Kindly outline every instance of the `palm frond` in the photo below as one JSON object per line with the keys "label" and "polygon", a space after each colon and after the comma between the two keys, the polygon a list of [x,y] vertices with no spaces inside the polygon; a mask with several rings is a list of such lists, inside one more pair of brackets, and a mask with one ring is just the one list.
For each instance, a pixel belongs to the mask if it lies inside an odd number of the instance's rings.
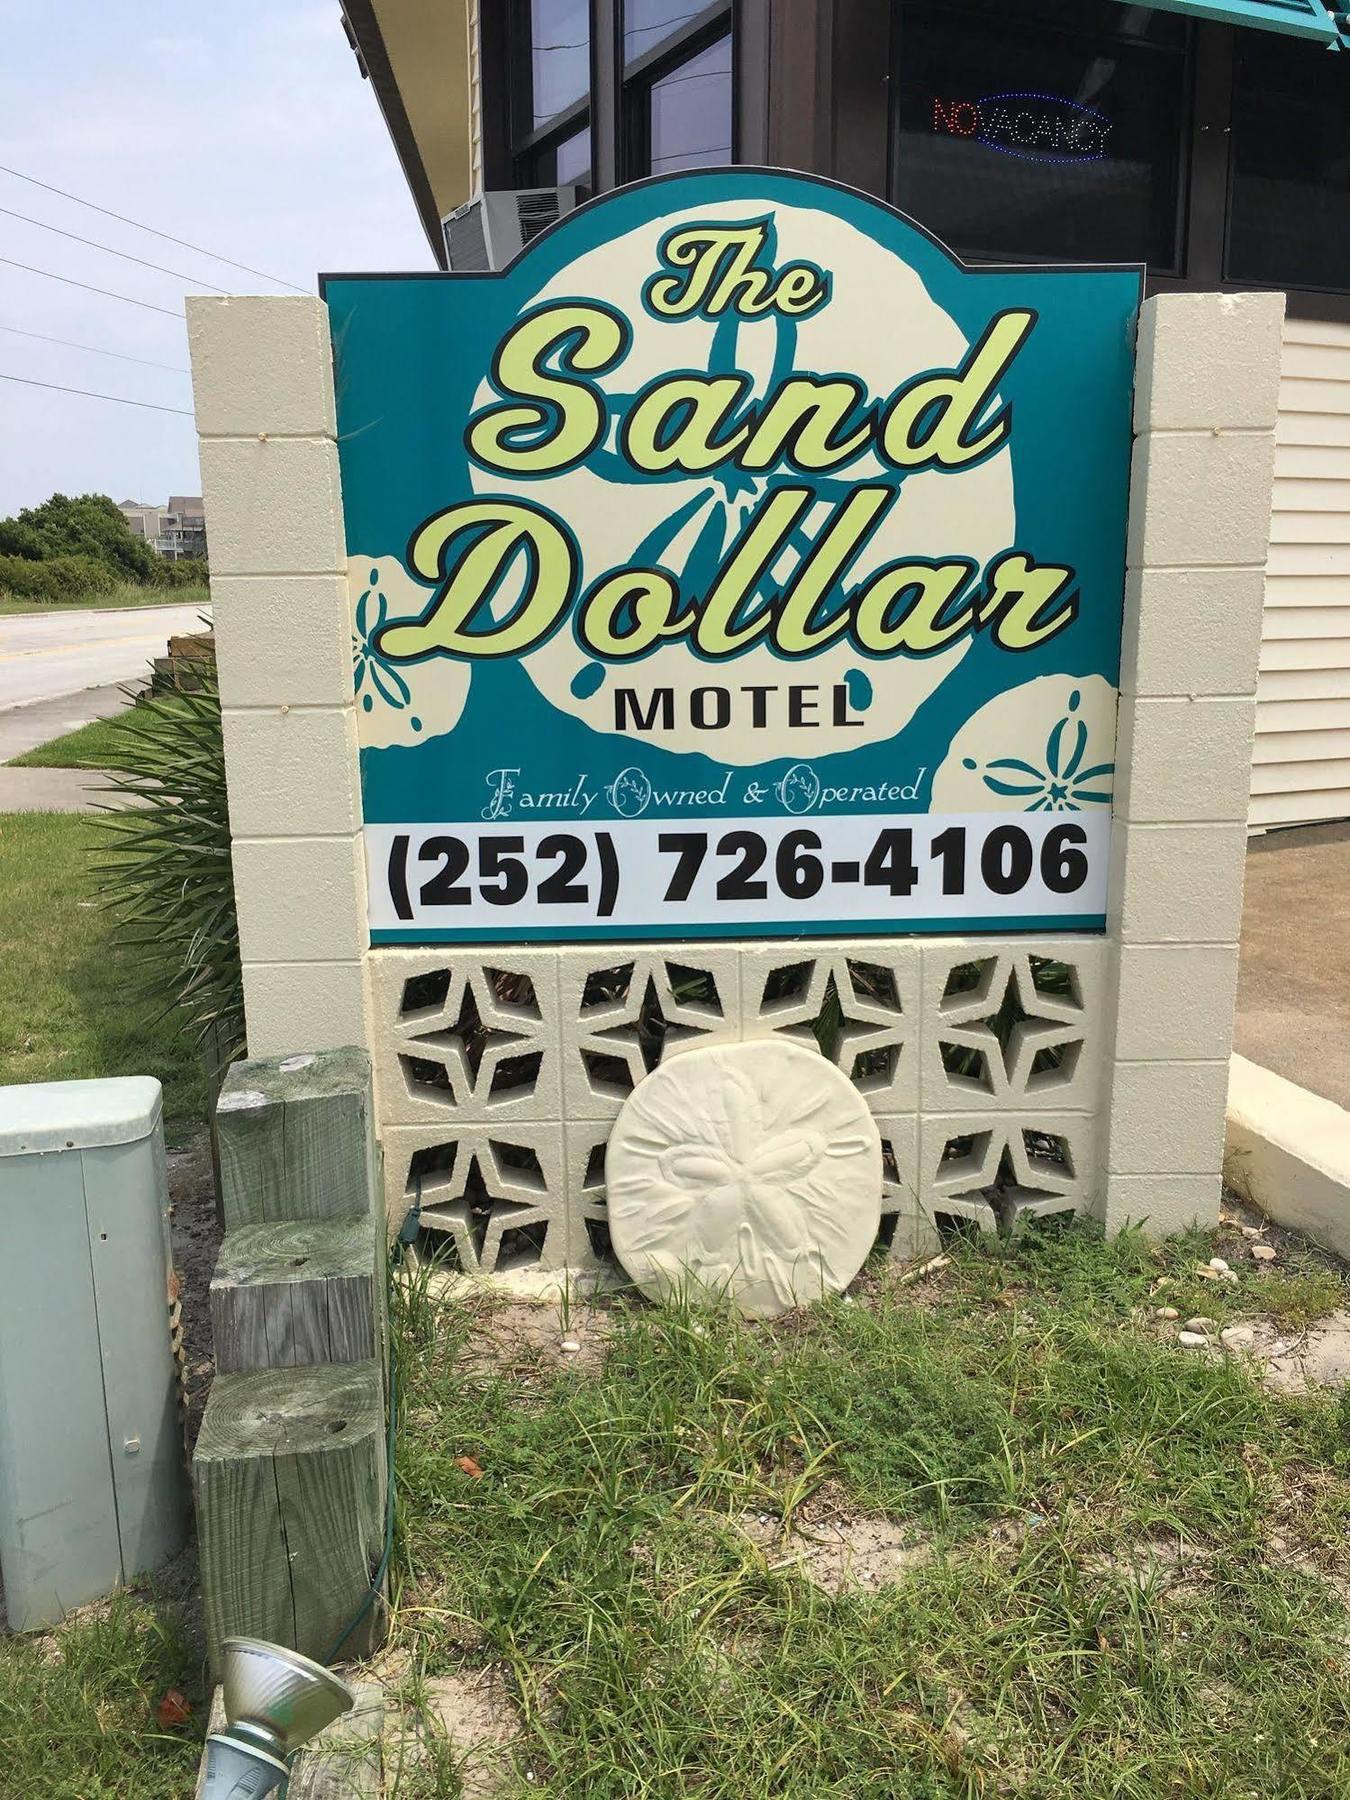
{"label": "palm frond", "polygon": [[118,802],[100,806],[100,829],[92,859],[99,900],[113,912],[133,987],[132,1000],[159,1017],[173,1016],[198,1049],[212,1039],[212,1054],[229,1062],[244,1053],[244,1017],[219,690],[214,662],[202,662],[198,689],[144,698],[120,719],[114,768],[102,768],[104,791]]}

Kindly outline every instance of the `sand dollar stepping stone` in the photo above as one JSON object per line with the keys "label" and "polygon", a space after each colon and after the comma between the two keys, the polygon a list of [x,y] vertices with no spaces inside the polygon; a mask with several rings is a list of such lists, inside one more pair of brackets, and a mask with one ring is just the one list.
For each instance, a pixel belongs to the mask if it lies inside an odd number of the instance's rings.
{"label": "sand dollar stepping stone", "polygon": [[882,1174],[880,1138],[870,1111],[848,1079],[819,1053],[780,1037],[688,1049],[667,1058],[632,1091],[618,1116],[606,1152],[606,1179],[611,1236],[615,1254],[639,1288],[651,1298],[665,1298],[685,1283],[730,1293],[743,1314],[767,1317],[845,1288],[874,1246],[879,1226]]}

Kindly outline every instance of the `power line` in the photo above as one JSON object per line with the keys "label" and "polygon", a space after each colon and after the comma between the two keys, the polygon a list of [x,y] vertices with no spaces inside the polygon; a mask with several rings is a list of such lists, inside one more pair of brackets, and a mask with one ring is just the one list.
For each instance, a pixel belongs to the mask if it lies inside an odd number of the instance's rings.
{"label": "power line", "polygon": [[186,368],[178,365],[169,365],[150,359],[146,359],[104,348],[82,344],[6,324],[0,323],[1,331],[89,353],[131,362],[154,368],[186,375],[191,372]]}
{"label": "power line", "polygon": [[88,390],[83,390],[0,372],[0,379],[26,385],[153,410],[176,414],[190,418],[195,416],[191,410],[165,406],[119,396],[114,396]]}
{"label": "power line", "polygon": [[223,295],[226,291],[195,276],[190,276],[107,245],[0,206],[0,215],[7,216],[103,252],[186,282],[195,282],[215,293]]}
{"label": "power line", "polygon": [[164,314],[179,319],[184,318],[182,311],[167,308],[93,285],[6,257],[0,256],[0,262],[56,281]]}
{"label": "power line", "polygon": [[297,293],[308,294],[310,290],[296,286],[288,281],[219,254],[99,205],[5,165],[0,165],[0,172],[47,191],[147,233],[256,276]]}

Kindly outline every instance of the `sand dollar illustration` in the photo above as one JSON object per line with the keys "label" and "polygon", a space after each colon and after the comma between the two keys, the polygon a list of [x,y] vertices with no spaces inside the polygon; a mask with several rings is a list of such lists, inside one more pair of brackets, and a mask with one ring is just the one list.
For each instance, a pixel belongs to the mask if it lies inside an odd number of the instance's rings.
{"label": "sand dollar illustration", "polygon": [[380,628],[391,620],[414,617],[427,606],[431,591],[408,574],[400,557],[356,555],[348,559],[348,581],[352,610],[352,653],[359,742],[364,749],[416,744],[449,732],[459,723],[470,685],[470,666],[438,656],[418,661],[395,661],[377,650],[373,639]]}
{"label": "sand dollar illustration", "polygon": [[[705,591],[717,562],[781,473],[751,474],[723,465],[701,474],[638,476],[617,453],[618,420],[643,384],[677,370],[750,374],[759,394],[791,372],[856,374],[873,396],[886,396],[917,369],[954,367],[971,346],[952,318],[932,299],[917,273],[856,227],[809,205],[777,205],[772,212],[775,262],[805,260],[834,271],[831,303],[798,321],[773,310],[758,318],[654,320],[643,311],[642,286],[659,263],[659,244],[679,213],[652,220],[582,253],[540,290],[531,304],[589,293],[602,296],[634,322],[633,344],[619,367],[597,378],[612,414],[607,439],[585,464],[550,477],[547,486],[470,465],[475,493],[546,503],[578,533],[585,583],[619,567],[655,565],[681,575],[685,596]],[[605,734],[616,732],[616,687],[670,687],[676,695],[675,726],[649,739],[673,750],[709,751],[709,734],[693,725],[684,696],[711,680],[729,684],[846,683],[863,722],[848,734],[850,749],[895,736],[970,650],[968,633],[937,654],[921,658],[867,656],[844,642],[825,647],[802,666],[786,663],[761,644],[711,668],[674,640],[632,665],[598,663],[565,628],[522,661],[529,677],[551,704]],[[886,563],[908,557],[949,558],[955,548],[981,562],[1016,541],[1011,460],[1007,447],[958,474],[923,469],[905,476],[899,499],[855,558],[844,581],[850,589]],[[801,521],[802,538],[785,546],[756,592],[765,597],[781,592],[833,509],[859,482],[896,474],[869,449],[833,474],[815,478],[820,495]],[[816,726],[790,725],[779,707],[762,730],[718,733],[717,758],[742,766],[784,756],[819,757],[829,736]],[[718,220],[763,218],[763,202],[747,199],[718,202]],[[491,607],[503,619],[521,597],[518,578],[503,581]],[[475,411],[498,399],[485,374],[475,397]]]}
{"label": "sand dollar illustration", "polygon": [[605,1152],[610,1233],[617,1257],[641,1290],[657,1299],[686,1283],[729,1294],[748,1316],[769,1316],[843,1289],[857,1273],[877,1238],[883,1166],[879,1133],[866,1104],[842,1072],[816,1052],[780,1037],[688,1048],[664,1061],[628,1095]]}
{"label": "sand dollar illustration", "polygon": [[933,777],[931,807],[934,812],[953,813],[988,811],[1081,811],[1111,805],[1114,778],[1117,690],[1101,676],[1078,677],[1056,674],[1039,677],[993,697],[959,729],[943,762]]}

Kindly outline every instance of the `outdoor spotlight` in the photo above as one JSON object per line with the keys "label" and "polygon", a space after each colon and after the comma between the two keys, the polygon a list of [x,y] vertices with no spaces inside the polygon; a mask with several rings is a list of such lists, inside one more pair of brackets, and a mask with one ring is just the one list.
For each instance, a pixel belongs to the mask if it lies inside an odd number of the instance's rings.
{"label": "outdoor spotlight", "polygon": [[206,1739],[206,1777],[200,1800],[252,1800],[284,1790],[291,1757],[305,1743],[355,1703],[351,1690],[327,1669],[289,1649],[263,1641],[229,1637],[223,1641],[222,1685],[227,1727]]}

